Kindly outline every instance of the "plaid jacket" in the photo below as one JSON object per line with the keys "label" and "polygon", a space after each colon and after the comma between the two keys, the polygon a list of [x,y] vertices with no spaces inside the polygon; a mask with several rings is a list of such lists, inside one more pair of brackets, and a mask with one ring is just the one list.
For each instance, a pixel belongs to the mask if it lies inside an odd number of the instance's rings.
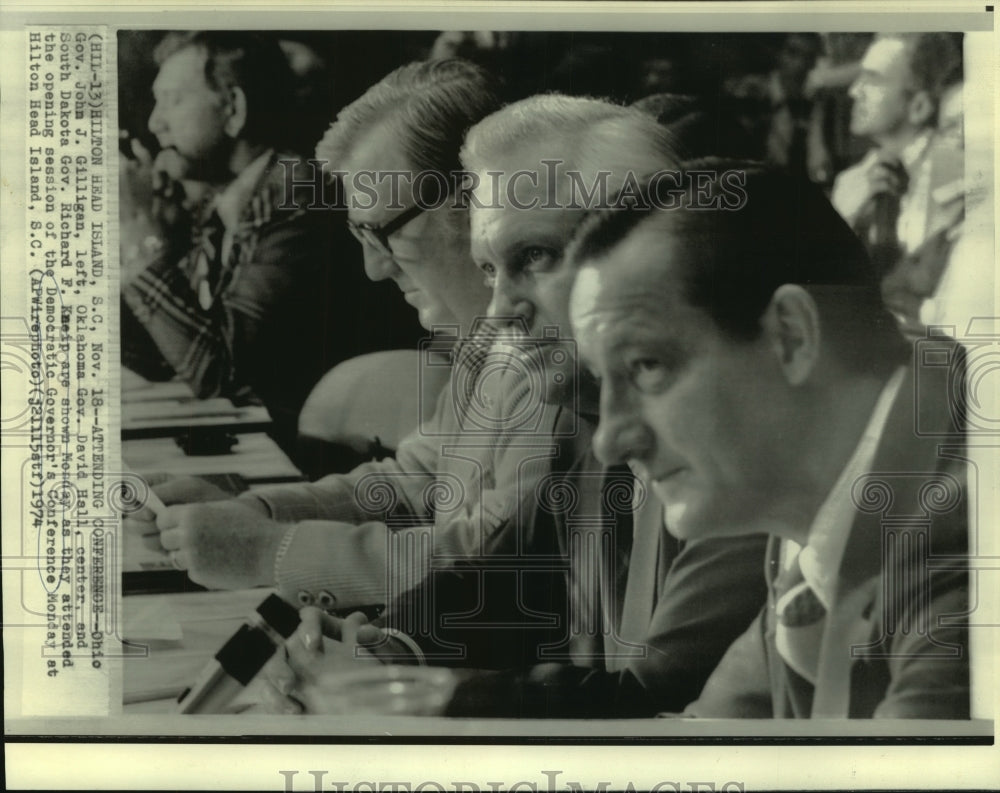
{"label": "plaid jacket", "polygon": [[[316,206],[311,185],[299,174],[289,201],[286,195],[286,174],[278,160],[300,161],[293,155],[273,153],[244,210],[210,296],[199,290],[199,259],[208,244],[215,244],[205,216],[193,233],[189,250],[179,259],[160,258],[122,289],[123,299],[136,321],[177,375],[186,380],[200,397],[221,396],[240,398],[253,394],[266,405],[275,423],[276,437],[288,447],[295,436],[298,412],[312,387],[329,368],[345,358],[374,350],[412,346],[420,334],[414,313],[391,283],[373,284],[365,276],[360,261],[360,250],[341,220],[342,210]],[[138,331],[125,344],[140,341]]]}
{"label": "plaid jacket", "polygon": [[282,202],[283,182],[281,169],[275,167],[277,155],[272,155],[262,178],[243,210],[228,255],[222,262],[211,305],[206,308],[199,299],[195,271],[210,234],[203,216],[193,229],[190,249],[177,262],[161,256],[123,290],[125,300],[156,343],[160,351],[179,376],[189,382],[199,397],[242,395],[251,386],[236,364],[250,351],[244,347],[256,335],[259,326],[292,288],[293,268],[289,266],[285,254],[305,236],[306,229],[300,228],[305,209],[279,213],[275,208]]}

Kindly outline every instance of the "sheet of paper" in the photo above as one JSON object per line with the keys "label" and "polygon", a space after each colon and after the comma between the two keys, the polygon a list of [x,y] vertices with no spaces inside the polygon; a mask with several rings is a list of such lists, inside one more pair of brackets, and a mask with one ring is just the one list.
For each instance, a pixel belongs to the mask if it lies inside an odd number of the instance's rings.
{"label": "sheet of paper", "polygon": [[124,625],[124,638],[134,641],[152,640],[169,641],[181,641],[183,634],[182,627],[168,601],[163,598],[128,598],[123,605]]}

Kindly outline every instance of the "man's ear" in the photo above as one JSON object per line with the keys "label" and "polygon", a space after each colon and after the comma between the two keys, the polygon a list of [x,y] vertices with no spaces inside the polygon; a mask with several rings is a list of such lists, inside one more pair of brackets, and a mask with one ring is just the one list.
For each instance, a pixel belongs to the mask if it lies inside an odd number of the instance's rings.
{"label": "man's ear", "polygon": [[763,331],[789,385],[798,386],[807,381],[814,371],[820,356],[820,320],[817,305],[807,290],[799,285],[785,284],[776,289],[762,317]]}
{"label": "man's ear", "polygon": [[911,98],[908,105],[908,120],[910,124],[917,128],[922,128],[931,124],[936,114],[936,108],[928,92],[924,90],[918,90]]}
{"label": "man's ear", "polygon": [[225,124],[225,133],[231,138],[237,138],[242,132],[246,124],[247,116],[247,103],[246,96],[242,88],[233,85],[229,90],[230,115]]}

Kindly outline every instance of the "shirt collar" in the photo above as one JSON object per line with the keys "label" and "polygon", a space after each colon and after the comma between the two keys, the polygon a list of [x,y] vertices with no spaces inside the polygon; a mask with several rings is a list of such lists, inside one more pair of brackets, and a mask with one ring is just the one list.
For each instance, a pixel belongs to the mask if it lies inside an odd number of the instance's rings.
{"label": "shirt collar", "polygon": [[835,599],[839,570],[855,514],[852,490],[854,482],[869,472],[889,414],[905,375],[905,367],[898,367],[882,389],[860,441],[816,515],[810,528],[806,545],[798,555],[800,568],[804,578],[829,612]]}
{"label": "shirt collar", "polygon": [[216,196],[213,202],[213,207],[228,232],[234,231],[239,224],[244,209],[250,201],[274,151],[267,150],[250,163],[240,174],[221,191]]}
{"label": "shirt collar", "polygon": [[903,148],[900,154],[900,160],[907,171],[912,173],[913,168],[924,155],[928,149],[932,135],[932,130],[926,130],[920,134],[912,141]]}

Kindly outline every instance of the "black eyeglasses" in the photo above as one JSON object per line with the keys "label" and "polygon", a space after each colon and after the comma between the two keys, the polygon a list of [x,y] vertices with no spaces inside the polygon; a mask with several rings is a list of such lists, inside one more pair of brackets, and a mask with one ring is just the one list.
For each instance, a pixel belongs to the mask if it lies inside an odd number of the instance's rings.
{"label": "black eyeglasses", "polygon": [[425,209],[418,204],[404,210],[393,219],[381,225],[366,223],[356,223],[348,218],[347,225],[353,235],[363,244],[368,244],[391,257],[393,253],[388,238],[391,234],[399,230]]}

